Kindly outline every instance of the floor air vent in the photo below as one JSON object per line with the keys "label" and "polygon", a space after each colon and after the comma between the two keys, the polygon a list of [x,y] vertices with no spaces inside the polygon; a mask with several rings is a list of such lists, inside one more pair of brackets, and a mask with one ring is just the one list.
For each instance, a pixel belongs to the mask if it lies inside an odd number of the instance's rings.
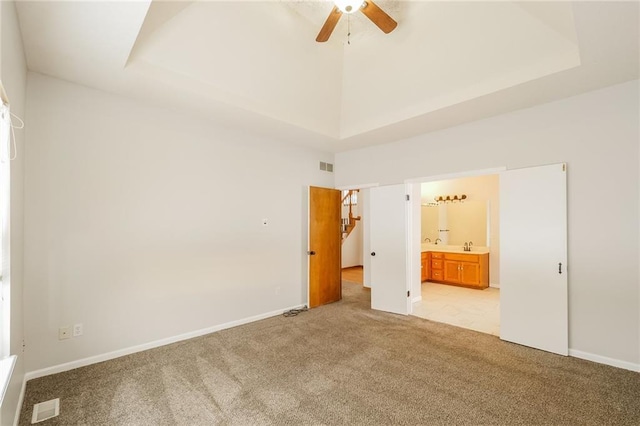
{"label": "floor air vent", "polygon": [[32,419],[31,423],[33,424],[41,422],[59,415],[59,398],[40,403],[34,405]]}

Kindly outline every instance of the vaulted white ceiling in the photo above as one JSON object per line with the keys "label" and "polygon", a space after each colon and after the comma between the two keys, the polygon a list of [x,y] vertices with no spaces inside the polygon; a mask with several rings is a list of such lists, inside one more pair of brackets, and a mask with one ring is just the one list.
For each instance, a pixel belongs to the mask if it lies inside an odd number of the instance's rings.
{"label": "vaulted white ceiling", "polygon": [[120,2],[18,2],[18,12],[29,69],[69,81],[179,109],[232,125],[239,125],[276,138],[312,144],[333,151],[390,141],[533,105],[628,80],[638,78],[638,3],[594,2],[403,2],[380,0],[376,2],[399,23],[395,31],[386,36],[361,13],[343,16],[328,43],[315,43],[315,38],[333,5],[329,1],[195,2],[139,1]]}

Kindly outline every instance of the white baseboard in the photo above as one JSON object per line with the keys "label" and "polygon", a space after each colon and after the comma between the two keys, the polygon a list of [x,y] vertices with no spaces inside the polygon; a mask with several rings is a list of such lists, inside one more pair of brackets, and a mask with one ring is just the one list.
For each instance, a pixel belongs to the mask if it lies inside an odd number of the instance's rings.
{"label": "white baseboard", "polygon": [[489,286],[491,288],[495,288],[499,289],[500,288],[500,284],[492,283],[490,283]]}
{"label": "white baseboard", "polygon": [[17,406],[13,424],[14,426],[18,426],[25,394],[27,380],[25,375],[22,382],[21,390],[19,395],[18,404]]}
{"label": "white baseboard", "polygon": [[417,296],[413,298],[412,299],[412,303],[421,302],[422,300],[422,296],[420,295],[421,296]]}
{"label": "white baseboard", "polygon": [[569,356],[587,360],[602,364],[608,365],[632,371],[636,372],[640,372],[640,364],[624,361],[603,356],[589,353],[573,349],[569,349]]}
{"label": "white baseboard", "polygon": [[159,347],[226,329],[280,315],[287,310],[300,308],[305,305],[298,305],[249,317],[178,335],[106,353],[77,360],[25,373],[25,383],[30,380],[54,374],[117,358],[139,352]]}

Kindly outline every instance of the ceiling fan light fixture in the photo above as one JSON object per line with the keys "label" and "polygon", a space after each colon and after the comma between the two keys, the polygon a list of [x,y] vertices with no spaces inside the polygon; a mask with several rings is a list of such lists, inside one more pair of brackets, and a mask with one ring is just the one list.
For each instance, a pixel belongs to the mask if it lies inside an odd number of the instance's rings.
{"label": "ceiling fan light fixture", "polygon": [[366,0],[334,0],[335,4],[338,8],[342,12],[347,14],[357,12],[364,4]]}
{"label": "ceiling fan light fixture", "polygon": [[334,0],[335,4],[316,38],[316,42],[324,42],[328,41],[340,18],[344,13],[349,14],[360,11],[380,29],[387,35],[396,28],[397,22],[379,7],[375,4],[373,0]]}

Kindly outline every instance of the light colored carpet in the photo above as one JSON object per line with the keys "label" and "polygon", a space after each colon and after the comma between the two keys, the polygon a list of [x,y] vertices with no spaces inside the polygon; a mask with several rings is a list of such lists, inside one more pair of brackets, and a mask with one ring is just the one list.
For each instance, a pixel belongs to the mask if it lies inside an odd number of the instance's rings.
{"label": "light colored carpet", "polygon": [[640,421],[640,374],[573,358],[563,357],[500,341],[497,337],[417,318],[387,314],[370,310],[369,292],[360,285],[345,282],[342,301],[287,318],[278,317],[28,382],[20,424],[29,425],[33,404],[57,397],[61,398],[61,415],[41,425],[321,425],[357,424],[362,425],[638,425]]}

